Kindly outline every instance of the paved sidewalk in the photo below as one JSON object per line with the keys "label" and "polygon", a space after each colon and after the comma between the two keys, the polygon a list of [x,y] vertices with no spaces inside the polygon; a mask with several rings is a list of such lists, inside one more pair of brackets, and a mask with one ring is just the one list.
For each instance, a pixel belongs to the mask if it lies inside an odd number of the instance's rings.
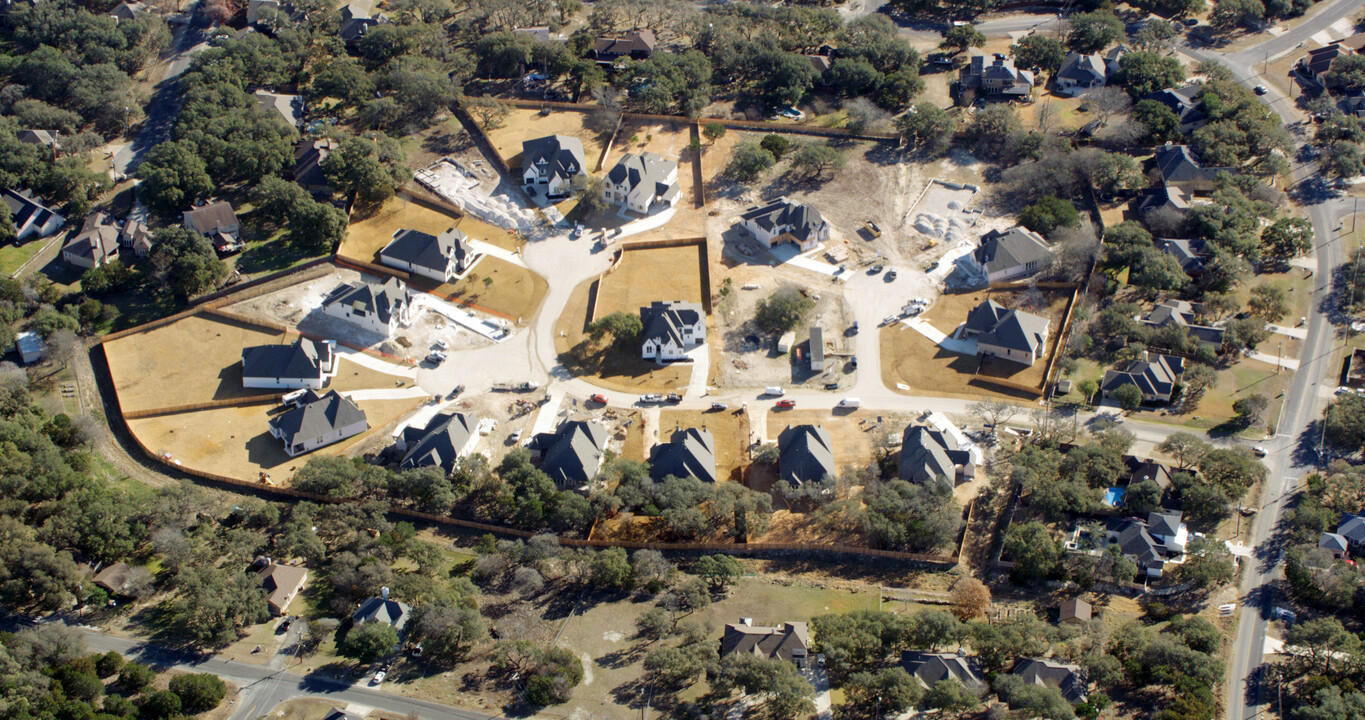
{"label": "paved sidewalk", "polygon": [[1299,366],[1299,358],[1281,356],[1257,351],[1251,351],[1244,354],[1246,357],[1272,365],[1277,365],[1282,368],[1288,370],[1297,370]]}
{"label": "paved sidewalk", "polygon": [[485,241],[474,239],[469,239],[468,243],[475,252],[497,258],[518,266],[525,268],[525,265],[519,253],[492,244]]}
{"label": "paved sidewalk", "polygon": [[367,389],[351,391],[344,391],[342,394],[350,398],[353,402],[370,401],[411,399],[428,397],[432,394],[419,387],[410,388],[376,389]]}
{"label": "paved sidewalk", "polygon": [[951,352],[966,355],[976,355],[978,351],[976,339],[958,339],[949,337],[922,319],[907,319],[900,322],[904,325],[920,333],[940,347]]}
{"label": "paved sidewalk", "polygon": [[372,356],[354,349],[338,345],[335,349],[341,359],[348,361],[369,369],[388,374],[411,378],[416,378],[417,368],[389,362]]}
{"label": "paved sidewalk", "polygon": [[685,392],[685,396],[691,398],[701,398],[707,393],[707,387],[710,364],[710,344],[704,343],[687,353],[692,359],[691,375],[688,386]]}
{"label": "paved sidewalk", "polygon": [[1307,340],[1308,330],[1306,326],[1300,327],[1290,327],[1272,324],[1268,324],[1265,329],[1270,332],[1301,340]]}

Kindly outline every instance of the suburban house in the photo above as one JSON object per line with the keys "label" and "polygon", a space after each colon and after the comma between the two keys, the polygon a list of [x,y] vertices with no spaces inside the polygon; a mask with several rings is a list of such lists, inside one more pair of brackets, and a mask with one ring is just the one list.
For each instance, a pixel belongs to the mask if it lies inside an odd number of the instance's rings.
{"label": "suburban house", "polygon": [[686,359],[686,352],[704,343],[706,339],[706,319],[703,307],[698,303],[678,301],[655,301],[649,306],[640,308],[642,348],[642,358],[661,362]]}
{"label": "suburban house", "polygon": [[246,13],[247,25],[254,26],[260,24],[273,25],[277,17],[283,16],[294,22],[301,21],[306,17],[306,13],[287,2],[282,3],[278,0],[248,0]]}
{"label": "suburban house", "polygon": [[1176,239],[1158,238],[1153,241],[1156,248],[1175,258],[1187,274],[1193,278],[1201,277],[1206,269],[1204,260],[1209,254],[1206,242],[1202,239]]}
{"label": "suburban house", "polygon": [[1350,92],[1339,100],[1338,107],[1345,113],[1360,118],[1365,118],[1365,93],[1360,90],[1355,90]]}
{"label": "suburban house", "polygon": [[831,436],[822,425],[805,425],[789,426],[780,433],[778,438],[779,456],[779,479],[796,487],[808,482],[819,483],[835,475],[836,469],[834,463]]}
{"label": "suburban house", "polygon": [[1143,402],[1170,402],[1173,391],[1183,373],[1184,361],[1181,357],[1144,352],[1142,358],[1131,362],[1124,370],[1107,370],[1101,384],[1101,389],[1104,397],[1111,398],[1118,389],[1129,384],[1136,386],[1141,393]]}
{"label": "suburban house", "polygon": [[1071,598],[1061,603],[1058,612],[1058,623],[1081,625],[1089,622],[1093,616],[1092,604],[1078,598]]}
{"label": "suburban house", "polygon": [[601,467],[603,456],[608,440],[607,430],[601,424],[583,421],[565,422],[556,432],[537,434],[526,447],[541,456],[541,468],[560,489],[577,489],[589,485],[596,477]]}
{"label": "suburban house", "polygon": [[464,233],[455,228],[451,228],[437,236],[413,229],[403,229],[396,232],[393,239],[380,252],[381,264],[444,283],[464,276],[482,256],[471,249]]}
{"label": "suburban house", "polygon": [[1191,302],[1175,299],[1167,299],[1150,311],[1146,317],[1139,318],[1139,322],[1156,327],[1163,327],[1173,325],[1185,328],[1200,345],[1216,349],[1222,345],[1225,329],[1199,323],[1198,318],[1202,311],[1202,307]]}
{"label": "suburban house", "polygon": [[107,565],[93,576],[92,583],[114,597],[122,597],[126,595],[132,578],[133,568],[124,562],[117,562]]}
{"label": "suburban house", "polygon": [[1154,482],[1163,490],[1169,488],[1172,482],[1171,473],[1169,467],[1149,459],[1140,459],[1133,456],[1124,456],[1124,462],[1129,471],[1129,486],[1146,481]]}
{"label": "suburban house", "polygon": [[448,474],[453,470],[458,459],[468,455],[477,443],[479,418],[472,413],[437,413],[423,427],[407,426],[396,438],[395,446],[399,452],[404,453],[400,465],[400,470],[431,466],[439,467]]}
{"label": "suburban house", "polygon": [[541,194],[550,199],[567,197],[571,191],[571,184],[574,178],[587,175],[585,157],[582,141],[578,138],[564,135],[552,135],[522,142],[522,182],[524,190],[534,199]]}
{"label": "suburban house", "polygon": [[1153,100],[1165,106],[1177,116],[1179,122],[1177,130],[1182,136],[1187,136],[1195,130],[1207,124],[1208,118],[1202,108],[1201,94],[1203,90],[1203,85],[1198,83],[1172,89],[1162,89],[1143,96],[1138,100]]}
{"label": "suburban house", "polygon": [[1348,549],[1354,549],[1359,555],[1365,547],[1365,516],[1346,513],[1341,516],[1335,533],[1344,538],[1348,544]]}
{"label": "suburban house", "polygon": [[957,440],[952,434],[930,427],[912,424],[905,429],[901,445],[898,476],[905,481],[919,484],[942,483],[951,488],[974,477],[975,466],[971,453],[965,449],[961,449]]}
{"label": "suburban house", "polygon": [[807,59],[817,76],[816,81],[816,86],[828,84],[825,79],[825,74],[832,66],[831,58],[825,55],[813,54],[806,54],[802,56]]}
{"label": "suburban house", "polygon": [[300,127],[304,118],[305,108],[303,96],[295,95],[274,93],[263,90],[255,90],[253,95],[257,102],[259,108],[280,118],[291,127],[296,128]]}
{"label": "suburban house", "polygon": [[207,237],[217,253],[224,254],[241,249],[242,245],[239,239],[240,224],[230,203],[220,200],[183,212],[183,224],[186,229]]}
{"label": "suburban house", "polygon": [[590,52],[591,57],[601,64],[614,64],[618,59],[627,58],[638,61],[649,59],[657,45],[657,39],[653,31],[648,29],[634,29],[618,37],[597,37]]}
{"label": "suburban house", "polygon": [[677,162],[649,152],[636,153],[626,153],[605,176],[602,187],[603,199],[609,203],[642,214],[672,207],[678,198],[680,191]]}
{"label": "suburban house", "polygon": [[331,292],[323,301],[322,310],[325,315],[335,317],[387,338],[391,338],[395,330],[401,325],[407,325],[411,320],[413,294],[403,281],[391,277],[382,284],[362,281],[356,284],[343,284]]}
{"label": "suburban house", "polygon": [[808,628],[805,622],[788,622],[773,626],[754,626],[751,618],[744,618],[738,623],[726,624],[721,643],[720,656],[724,657],[736,653],[751,654],[760,658],[777,659],[794,663],[799,668],[806,667],[810,644]]}
{"label": "suburban house", "polygon": [[650,452],[649,466],[651,477],[660,482],[669,477],[685,478],[692,477],[704,482],[715,483],[717,479],[714,440],[711,432],[705,429],[689,428],[675,431],[668,442],[655,445]]}
{"label": "suburban house", "polygon": [[412,614],[412,608],[404,603],[390,599],[389,588],[385,587],[381,589],[381,597],[372,597],[361,603],[351,618],[353,626],[358,626],[371,623],[381,623],[391,626],[402,637]]}
{"label": "suburban house", "polygon": [[1190,206],[1190,198],[1180,187],[1163,185],[1143,189],[1133,201],[1132,206],[1133,210],[1144,217],[1150,212],[1165,209],[1181,212],[1188,210]]}
{"label": "suburban house", "polygon": [[1033,72],[1017,69],[1012,59],[1004,54],[996,53],[989,57],[982,55],[973,55],[968,64],[961,71],[958,83],[958,89],[960,96],[969,91],[978,95],[1011,99],[1028,99],[1036,82]]}
{"label": "suburban house", "polygon": [[348,49],[355,48],[370,28],[388,21],[387,17],[383,14],[373,15],[372,3],[368,1],[355,1],[342,6],[340,10],[341,21],[338,30],[338,34]]}
{"label": "suburban house", "polygon": [[15,136],[18,141],[25,144],[38,145],[51,150],[54,155],[60,152],[61,147],[56,131],[52,131],[37,129],[26,129],[18,131]]}
{"label": "suburban house", "polygon": [[302,140],[295,146],[294,161],[291,176],[294,181],[312,194],[327,196],[331,195],[333,190],[328,179],[320,165],[339,144],[336,140],[324,138],[312,140]]}
{"label": "suburban house", "polygon": [[301,337],[291,344],[277,344],[247,347],[242,350],[242,369],[243,388],[288,389],[321,389],[337,370],[337,360],[333,341],[317,341]]}
{"label": "suburban house", "polygon": [[1177,186],[1190,193],[1207,193],[1213,190],[1216,178],[1219,173],[1235,173],[1238,169],[1227,167],[1205,167],[1194,158],[1189,147],[1185,145],[1173,145],[1169,143],[1156,151],[1154,160],[1156,168],[1165,184]]}
{"label": "suburban house", "polygon": [[741,226],[751,233],[753,237],[770,249],[779,244],[789,242],[795,244],[803,252],[814,248],[820,243],[830,239],[831,226],[816,209],[810,206],[781,196],[772,202],[748,209],[741,216]]}
{"label": "suburban house", "polygon": [[1326,78],[1333,63],[1337,58],[1355,54],[1351,47],[1339,42],[1335,42],[1322,47],[1310,50],[1296,61],[1294,68],[1300,77],[1325,89],[1329,89],[1335,85]]}
{"label": "suburban house", "polygon": [[1150,513],[1147,520],[1123,519],[1112,521],[1107,525],[1107,540],[1110,545],[1117,546],[1122,554],[1134,560],[1140,571],[1151,577],[1161,577],[1165,562],[1169,559],[1183,555],[1188,538],[1188,530],[1181,520],[1182,512],[1162,510]]}
{"label": "suburban house", "polygon": [[553,39],[549,26],[540,25],[542,26],[518,27],[511,31],[515,35],[528,37],[538,43],[550,43]]}
{"label": "suburban house", "polygon": [[362,433],[369,427],[365,412],[349,399],[333,390],[320,397],[310,389],[302,391],[303,395],[292,402],[293,408],[269,420],[270,434],[283,441],[288,455],[293,457]]}
{"label": "suburban house", "polygon": [[119,239],[122,246],[131,249],[137,257],[145,257],[155,244],[155,237],[147,224],[145,211],[139,213],[136,207],[134,212],[130,214],[124,223]]}
{"label": "suburban house", "polygon": [[333,708],[329,713],[322,718],[322,720],[363,720],[362,716],[353,712],[349,712],[340,708]]}
{"label": "suburban house", "polygon": [[1337,533],[1323,532],[1320,536],[1318,548],[1327,550],[1335,559],[1342,559],[1349,556],[1350,543],[1345,537]]}
{"label": "suburban house", "polygon": [[1046,351],[1050,320],[1027,312],[1007,309],[992,300],[988,300],[981,303],[970,312],[960,334],[964,338],[976,338],[979,355],[992,356],[1031,366]]}
{"label": "suburban house", "polygon": [[63,216],[51,210],[35,199],[30,191],[17,192],[6,188],[2,196],[9,209],[15,233],[16,242],[22,242],[32,236],[47,237],[57,232],[67,222]]}
{"label": "suburban house", "polygon": [[67,264],[86,269],[91,269],[103,266],[118,257],[120,232],[113,215],[105,211],[94,211],[87,216],[80,232],[69,240],[62,248],[62,258]]}
{"label": "suburban house", "polygon": [[15,344],[22,362],[27,365],[35,363],[47,356],[47,347],[42,338],[35,332],[27,330],[17,334],[15,338]]}
{"label": "suburban house", "polygon": [[1070,53],[1053,76],[1055,94],[1067,97],[1074,97],[1105,86],[1108,76],[1108,71],[1105,57],[1098,53],[1090,54]]}
{"label": "suburban house", "polygon": [[288,606],[304,587],[308,574],[307,568],[276,563],[269,558],[259,557],[251,565],[267,594],[267,603],[273,616],[282,616],[287,614]]}
{"label": "suburban house", "polygon": [[1087,684],[1083,670],[1078,666],[1059,663],[1048,659],[1019,658],[1010,673],[1022,678],[1028,684],[1051,687],[1057,689],[1066,700],[1074,704],[1084,702],[1086,698]]}
{"label": "suburban house", "polygon": [[986,691],[987,685],[982,676],[980,664],[977,658],[956,653],[936,653],[907,650],[902,652],[900,666],[926,690],[930,689],[939,682],[955,680],[967,689],[979,695]]}
{"label": "suburban house", "polygon": [[1055,257],[1051,245],[1038,234],[1021,226],[1006,231],[992,230],[983,235],[977,249],[961,258],[959,265],[969,276],[986,283],[1005,282],[1030,276],[1052,267]]}

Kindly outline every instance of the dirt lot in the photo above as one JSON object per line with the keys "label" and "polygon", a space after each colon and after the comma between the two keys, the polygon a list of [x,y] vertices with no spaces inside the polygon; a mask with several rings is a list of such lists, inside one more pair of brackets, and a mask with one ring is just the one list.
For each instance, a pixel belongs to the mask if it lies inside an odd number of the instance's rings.
{"label": "dirt lot", "polygon": [[[739,280],[732,281],[731,290],[713,315],[717,320],[717,333],[726,352],[713,354],[712,384],[717,387],[755,387],[769,385],[806,385],[815,389],[836,380],[845,385],[854,382],[854,374],[842,357],[830,354],[852,348],[852,338],[842,334],[852,323],[852,314],[845,305],[839,287],[827,281],[812,280],[808,287],[818,298],[814,307],[796,329],[792,354],[779,354],[776,350],[776,338],[760,331],[752,321],[758,304],[784,283],[774,282],[773,270],[751,272],[743,277],[761,277],[767,281],[757,290],[741,290],[743,283]],[[823,327],[826,346],[826,370],[821,373],[812,373],[807,362],[810,326]]]}
{"label": "dirt lot", "polygon": [[474,308],[489,311],[518,322],[533,315],[548,290],[548,285],[545,280],[528,269],[495,257],[484,256],[465,276],[454,283],[438,284],[420,277],[412,282],[414,287]]}
{"label": "dirt lot", "polygon": [[492,342],[475,333],[461,330],[459,326],[432,312],[422,312],[409,327],[399,327],[392,339],[369,331],[344,320],[322,313],[322,301],[334,290],[343,285],[364,282],[381,283],[389,279],[338,267],[331,274],[228,306],[231,312],[292,326],[311,334],[337,339],[362,347],[371,347],[393,355],[420,357],[440,339],[457,349],[488,345]]}
{"label": "dirt lot", "polygon": [[585,347],[586,354],[581,358],[568,358],[568,352],[582,343],[590,343],[585,333],[590,290],[596,281],[591,279],[575,289],[556,323],[555,349],[575,370],[576,374],[587,376],[593,384],[609,389],[636,394],[652,392],[671,392],[687,387],[692,371],[691,363],[678,363],[663,365],[640,359],[638,346],[617,351],[601,346]]}
{"label": "dirt lot", "polygon": [[[283,411],[283,407],[272,403],[242,407],[217,408],[202,411],[128,420],[132,432],[153,452],[170,455],[173,461],[183,466],[252,482],[260,471],[268,472],[276,484],[285,485],[294,472],[305,464],[311,454],[292,458],[284,452],[282,442],[269,435],[268,419]],[[422,399],[362,401],[356,404],[366,413],[372,432],[383,428],[420,404]],[[339,454],[360,438],[349,439],[323,448],[312,454]]]}
{"label": "dirt lot", "polygon": [[622,259],[617,268],[604,276],[598,290],[596,316],[600,318],[618,311],[638,315],[639,309],[657,301],[679,300],[689,302],[703,302],[703,291],[701,284],[701,250],[696,244],[687,246],[630,250],[623,253]]}
{"label": "dirt lot", "polygon": [[538,110],[513,108],[504,120],[503,127],[485,132],[496,150],[514,171],[520,166],[523,141],[555,134],[563,134],[579,138],[583,143],[586,163],[590,172],[597,172],[607,137],[588,129],[583,125],[588,114],[574,111],[556,111],[543,116]]}
{"label": "dirt lot", "polygon": [[[960,355],[940,348],[919,332],[899,323],[880,329],[883,381],[892,388],[901,383],[909,387],[908,393],[916,395],[1020,398],[1023,394],[972,378],[974,374],[986,375],[1033,387],[1041,385],[1048,358],[1043,356],[1030,367],[998,359]],[[938,330],[950,336],[966,318],[969,311],[988,297],[1008,307],[1014,306],[1018,293],[991,293],[982,292],[942,295],[922,317]],[[1054,348],[1068,295],[1063,291],[1049,291],[1044,294],[1047,304],[1045,308],[1030,311],[1052,319],[1049,329],[1049,352]]]}
{"label": "dirt lot", "polygon": [[215,400],[273,394],[270,390],[244,389],[241,383],[241,352],[244,347],[288,342],[284,334],[207,315],[196,315],[147,332],[131,335],[103,345],[122,411],[143,410]]}
{"label": "dirt lot", "polygon": [[748,462],[749,419],[747,413],[730,410],[720,412],[677,410],[665,410],[660,413],[659,427],[661,441],[666,442],[676,429],[701,428],[711,431],[715,443],[716,475],[718,481],[742,482],[744,468]]}

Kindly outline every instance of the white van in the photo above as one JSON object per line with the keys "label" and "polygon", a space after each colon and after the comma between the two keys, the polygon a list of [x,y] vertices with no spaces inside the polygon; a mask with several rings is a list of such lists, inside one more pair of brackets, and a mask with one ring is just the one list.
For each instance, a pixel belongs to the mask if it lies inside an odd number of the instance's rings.
{"label": "white van", "polygon": [[784,389],[780,387],[770,386],[765,388],[764,395],[780,397],[785,394]]}
{"label": "white van", "polygon": [[855,397],[846,397],[839,401],[836,407],[838,408],[857,409],[860,405],[860,399]]}

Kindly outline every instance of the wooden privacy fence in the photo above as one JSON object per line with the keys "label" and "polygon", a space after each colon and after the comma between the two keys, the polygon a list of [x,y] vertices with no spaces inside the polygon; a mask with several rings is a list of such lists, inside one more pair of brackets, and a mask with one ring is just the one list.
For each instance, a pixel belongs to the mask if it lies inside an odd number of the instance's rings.
{"label": "wooden privacy fence", "polygon": [[199,411],[209,409],[229,407],[241,407],[257,405],[276,405],[282,402],[283,394],[271,394],[214,400],[190,404],[138,410],[123,411],[124,419],[136,419]]}

